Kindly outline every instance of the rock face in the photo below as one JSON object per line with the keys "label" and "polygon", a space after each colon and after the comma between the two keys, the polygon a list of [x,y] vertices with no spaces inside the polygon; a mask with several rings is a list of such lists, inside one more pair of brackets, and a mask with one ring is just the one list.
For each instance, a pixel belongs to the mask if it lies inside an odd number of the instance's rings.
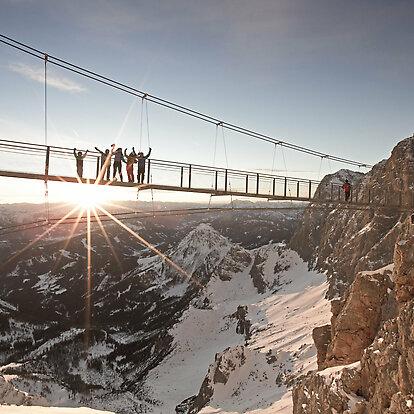
{"label": "rock face", "polygon": [[383,318],[382,309],[384,303],[389,300],[388,291],[393,285],[388,275],[391,272],[362,272],[358,273],[353,283],[346,293],[343,302],[336,302],[333,307],[334,312],[331,322],[331,342],[327,348],[325,364],[321,367],[342,365],[346,365],[360,360],[363,350],[370,345],[375,337],[381,322]]}
{"label": "rock face", "polygon": [[246,361],[245,348],[244,346],[236,346],[238,347],[228,349],[220,353],[216,354],[214,363],[209,368],[208,373],[204,380],[199,392],[199,393],[193,401],[188,411],[188,414],[197,414],[210,400],[214,393],[214,386],[217,384],[226,384],[232,372],[243,365]]}
{"label": "rock face", "polygon": [[395,284],[396,297],[398,302],[404,303],[414,298],[414,237],[412,237],[408,240],[402,240],[397,243],[394,253],[394,265],[393,280]]}
{"label": "rock face", "polygon": [[314,342],[317,349],[317,356],[318,370],[324,369],[326,364],[326,355],[328,347],[331,342],[331,325],[326,325],[314,328],[312,334],[312,338]]}
{"label": "rock face", "polygon": [[[410,300],[402,307],[397,318],[387,321],[379,332],[374,342],[366,351],[361,360],[361,394],[367,401],[367,408],[369,413],[381,412],[388,413],[405,413],[410,411],[400,411],[398,407],[403,397],[404,401],[412,400],[414,391],[414,300]],[[395,399],[392,409],[390,402]],[[411,407],[404,403],[406,409]]]}
{"label": "rock face", "polygon": [[[303,382],[295,387],[293,392],[294,406],[294,413],[312,414],[330,412],[331,406],[337,413],[390,414],[399,414],[414,413],[414,299],[410,297],[410,289],[404,286],[412,286],[413,254],[414,240],[411,238],[395,244],[395,262],[393,276],[399,309],[395,306],[390,306],[394,300],[394,295],[391,289],[392,284],[385,272],[378,273],[372,272],[358,274],[343,302],[334,301],[332,307],[333,313],[332,322],[334,334],[327,350],[325,363],[319,366],[323,368],[330,365],[346,364],[355,359],[359,353],[360,361],[345,367],[328,368],[315,374],[308,375]],[[357,310],[365,317],[365,327],[357,314]],[[326,331],[326,327],[320,327],[314,336],[318,338],[318,332]],[[376,337],[372,343],[364,346],[373,335]],[[318,352],[323,353],[323,346],[319,345]],[[377,325],[381,328],[375,331]]]}
{"label": "rock face", "polygon": [[[339,207],[331,211],[311,208],[305,211],[302,220],[288,246],[297,251],[310,265],[327,272],[330,284],[328,297],[343,296],[346,289],[352,282],[356,273],[360,271],[378,269],[392,262],[392,255],[394,244],[402,234],[409,235],[410,225],[406,219],[411,213],[402,213],[392,208],[357,210],[348,210]],[[413,207],[414,171],[414,136],[400,142],[393,150],[390,158],[377,164],[365,176],[357,175],[353,172],[344,169],[323,179],[315,195],[329,191],[331,184],[348,178],[353,188],[353,199],[380,204]]]}
{"label": "rock face", "polygon": [[360,382],[360,370],[359,363],[345,368],[329,368],[321,372],[314,374],[308,375],[305,379],[299,386],[294,386],[292,394],[294,403],[293,414],[314,414],[351,413],[363,413],[362,408],[363,399],[355,394],[359,392]]}
{"label": "rock face", "polygon": [[6,381],[4,377],[0,374],[0,400],[3,404],[14,405],[37,406],[49,406],[48,401],[44,398],[40,396],[31,396],[24,392],[17,390],[13,385]]}

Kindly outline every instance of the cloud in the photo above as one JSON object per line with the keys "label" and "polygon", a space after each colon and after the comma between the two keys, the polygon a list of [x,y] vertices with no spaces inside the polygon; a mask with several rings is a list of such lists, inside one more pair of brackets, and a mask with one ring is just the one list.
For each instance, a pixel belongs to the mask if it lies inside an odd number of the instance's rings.
{"label": "cloud", "polygon": [[[87,89],[67,77],[57,75],[49,70],[48,69],[47,78],[47,85],[63,91],[74,92],[83,92]],[[9,69],[14,72],[19,74],[27,78],[35,81],[40,83],[44,83],[44,69],[40,67],[36,68],[25,64],[20,62],[16,62],[9,65]]]}

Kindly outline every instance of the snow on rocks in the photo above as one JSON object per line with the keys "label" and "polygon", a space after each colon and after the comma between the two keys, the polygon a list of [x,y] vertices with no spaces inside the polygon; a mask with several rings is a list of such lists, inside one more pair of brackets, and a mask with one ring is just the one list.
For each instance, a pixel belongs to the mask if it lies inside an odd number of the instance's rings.
{"label": "snow on rocks", "polygon": [[[297,254],[278,244],[271,244],[251,252],[238,247],[229,248],[207,285],[205,291],[183,315],[179,323],[169,332],[174,338],[171,354],[149,373],[145,384],[153,398],[162,395],[160,405],[152,408],[152,413],[164,413],[167,407],[174,407],[188,398],[186,409],[193,405],[203,413],[226,413],[239,412],[250,413],[291,412],[292,408],[289,387],[295,376],[316,368],[316,350],[312,343],[312,329],[321,322],[329,322],[329,303],[324,297],[326,290],[325,275],[310,271]],[[237,325],[235,315],[241,306],[245,311],[245,317],[251,324],[250,336],[236,334]],[[254,256],[261,256],[260,273],[265,286],[264,291],[259,292],[251,276]],[[236,263],[232,275],[230,263]],[[212,389],[205,397],[203,389]],[[277,287],[277,294],[268,289]]]}
{"label": "snow on rocks", "polygon": [[1,403],[7,404],[24,405],[29,406],[33,405],[44,406],[49,406],[48,401],[44,398],[40,396],[31,396],[24,392],[17,390],[12,384],[7,381],[3,375],[0,375],[0,399]]}

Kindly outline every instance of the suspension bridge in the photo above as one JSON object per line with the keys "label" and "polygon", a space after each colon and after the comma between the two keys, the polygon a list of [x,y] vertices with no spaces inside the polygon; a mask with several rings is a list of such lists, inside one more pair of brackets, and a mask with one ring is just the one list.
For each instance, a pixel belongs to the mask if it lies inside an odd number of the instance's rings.
{"label": "suspension bridge", "polygon": [[[341,182],[332,182],[323,187],[320,181],[308,179],[276,175],[271,172],[214,167],[195,163],[185,163],[168,160],[150,159],[146,161],[145,183],[124,182],[117,180],[104,180],[100,153],[93,151],[87,153],[85,163],[94,168],[88,168],[85,177],[79,178],[75,173],[75,161],[72,148],[48,145],[48,124],[47,71],[48,65],[53,65],[142,100],[141,129],[143,121],[145,102],[148,122],[148,102],[216,126],[216,141],[218,128],[225,129],[272,144],[275,152],[277,146],[320,158],[321,162],[325,159],[355,167],[369,169],[372,165],[325,153],[301,146],[247,129],[164,99],[155,96],[49,54],[6,36],[0,34],[1,43],[44,62],[44,144],[0,139],[0,153],[9,153],[25,157],[12,165],[24,166],[24,169],[9,168],[0,170],[0,176],[44,181],[46,200],[48,196],[48,183],[52,181],[59,182],[134,188],[138,191],[151,190],[207,194],[211,196],[221,196],[259,198],[271,201],[293,201],[309,203],[313,206],[321,205],[332,208],[339,205],[348,208],[390,208],[401,211],[411,210],[414,206],[414,193],[402,193],[389,188],[351,188],[349,197],[345,197]],[[68,168],[71,162],[74,168]]]}
{"label": "suspension bridge", "polygon": [[[39,158],[41,163],[37,162],[37,171],[20,171],[0,170],[0,176],[24,179],[59,182],[132,188],[138,191],[152,190],[209,194],[211,196],[219,196],[244,197],[266,199],[270,201],[286,201],[309,202],[314,205],[323,204],[333,207],[341,204],[349,208],[393,208],[402,211],[414,209],[414,193],[405,194],[400,192],[379,188],[366,189],[361,193],[358,188],[351,188],[349,199],[345,200],[345,194],[342,188],[342,183],[330,183],[322,187],[320,181],[276,175],[254,171],[247,171],[194,164],[188,164],[172,161],[152,159],[147,159],[145,183],[125,182],[114,179],[104,181],[100,153],[92,151],[87,154],[85,161],[93,165],[94,175],[81,178],[75,175],[67,175],[62,173],[71,164],[75,174],[75,161],[73,154],[73,149],[61,147],[7,140],[0,140],[0,153],[11,153],[24,156],[24,161],[15,164],[20,165],[30,165],[28,158]],[[43,171],[39,170],[41,166],[45,167]],[[66,160],[66,164],[61,161]]]}

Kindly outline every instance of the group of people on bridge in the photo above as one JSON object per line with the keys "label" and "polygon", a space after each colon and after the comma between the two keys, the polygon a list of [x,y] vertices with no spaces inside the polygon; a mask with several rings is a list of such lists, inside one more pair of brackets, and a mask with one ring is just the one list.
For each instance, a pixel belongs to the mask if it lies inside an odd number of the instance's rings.
{"label": "group of people on bridge", "polygon": [[[143,152],[136,153],[133,146],[131,151],[128,155],[126,147],[123,153],[122,148],[114,149],[116,144],[112,144],[111,150],[107,149],[102,151],[96,147],[94,148],[101,154],[100,171],[99,177],[100,176],[102,180],[106,174],[106,180],[110,180],[111,159],[114,158],[113,163],[113,180],[116,180],[117,172],[122,183],[123,179],[122,170],[122,162],[126,164],[126,169],[129,182],[134,182],[134,164],[138,164],[137,179],[138,184],[144,183],[146,159],[150,156],[152,150],[150,146],[148,154],[144,156]],[[73,153],[76,159],[77,173],[79,178],[83,178],[83,161],[89,151],[87,150],[83,153],[74,149]]]}

